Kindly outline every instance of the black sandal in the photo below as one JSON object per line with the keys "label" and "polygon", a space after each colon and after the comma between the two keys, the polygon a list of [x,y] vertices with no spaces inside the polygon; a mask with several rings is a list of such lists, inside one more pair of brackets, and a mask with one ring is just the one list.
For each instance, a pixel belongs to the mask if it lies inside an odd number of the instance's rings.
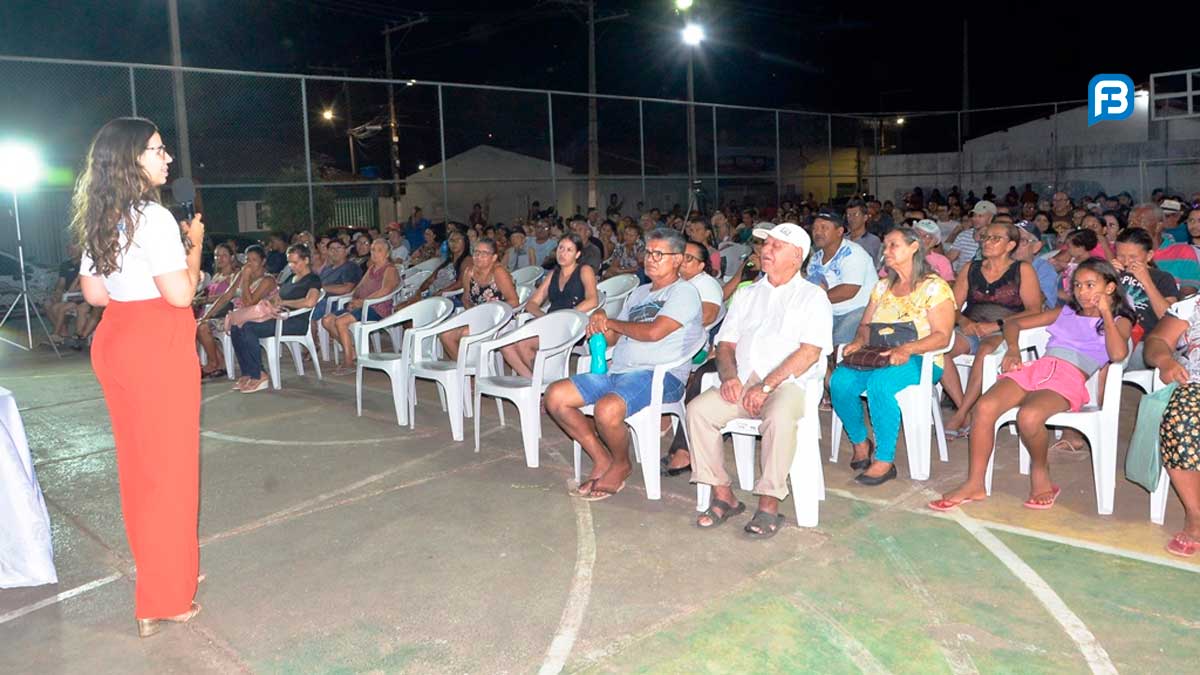
{"label": "black sandal", "polygon": [[757,539],[767,539],[773,537],[783,525],[785,518],[782,514],[774,514],[760,510],[758,510],[744,528],[744,530],[750,538]]}
{"label": "black sandal", "polygon": [[[732,505],[722,500],[714,499],[708,509],[698,516],[696,524],[700,529],[707,529],[714,528],[725,522],[728,518],[743,513],[746,507],[745,503],[740,502],[736,505]],[[708,517],[712,522],[708,525],[704,525],[700,523],[700,518]],[[720,514],[713,510],[720,507]]]}

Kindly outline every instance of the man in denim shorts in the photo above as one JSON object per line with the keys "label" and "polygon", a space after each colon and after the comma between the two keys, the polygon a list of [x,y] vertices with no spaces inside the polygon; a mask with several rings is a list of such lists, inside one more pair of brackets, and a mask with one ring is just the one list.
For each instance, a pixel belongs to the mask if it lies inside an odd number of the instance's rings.
{"label": "man in denim shorts", "polygon": [[[606,374],[585,373],[551,384],[545,395],[546,410],[572,439],[578,442],[592,460],[592,472],[576,491],[578,496],[593,501],[607,498],[620,491],[632,471],[625,418],[650,405],[653,367],[691,356],[703,334],[700,297],[695,287],[679,276],[686,244],[680,233],[660,227],[646,236],[645,272],[651,283],[633,289],[615,320],[599,310],[591,316],[588,334],[603,333],[609,344],[615,344],[610,368]],[[664,377],[663,402],[680,401],[691,363],[687,360]],[[579,408],[594,405],[594,416],[590,421]]]}

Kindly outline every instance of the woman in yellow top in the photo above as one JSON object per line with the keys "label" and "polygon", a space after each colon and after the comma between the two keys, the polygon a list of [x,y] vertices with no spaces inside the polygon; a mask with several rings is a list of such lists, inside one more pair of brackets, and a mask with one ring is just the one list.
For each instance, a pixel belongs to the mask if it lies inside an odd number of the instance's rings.
{"label": "woman in yellow top", "polygon": [[[918,355],[943,349],[949,344],[954,329],[956,309],[952,288],[926,263],[924,250],[915,230],[900,227],[884,237],[882,258],[888,275],[875,286],[854,340],[845,346],[842,356],[847,356],[870,344],[872,335],[911,335],[908,341],[885,352],[891,365],[871,370],[860,370],[840,363],[830,381],[831,399],[834,411],[840,418],[853,445],[852,469],[866,469],[855,478],[861,485],[879,485],[897,476],[893,460],[902,418],[896,394],[919,381],[921,361]],[[860,394],[866,391],[875,437],[874,459],[868,440]],[[942,374],[943,360],[940,355],[934,358],[933,380],[937,381]]]}

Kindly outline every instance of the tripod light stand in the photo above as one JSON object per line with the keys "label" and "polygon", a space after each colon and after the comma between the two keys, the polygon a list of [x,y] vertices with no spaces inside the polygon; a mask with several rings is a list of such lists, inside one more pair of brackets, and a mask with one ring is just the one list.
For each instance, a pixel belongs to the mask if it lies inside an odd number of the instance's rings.
{"label": "tripod light stand", "polygon": [[61,357],[35,303],[29,302],[28,285],[24,261],[19,209],[19,192],[30,187],[40,179],[42,172],[42,164],[36,152],[30,146],[14,142],[0,143],[0,187],[11,192],[16,229],[16,240],[18,271],[20,282],[20,290],[0,319],[0,329],[4,326],[19,303],[23,305],[23,316],[25,324],[26,345],[0,335],[0,341],[27,351],[32,351],[34,347],[31,319],[31,309],[56,354]]}

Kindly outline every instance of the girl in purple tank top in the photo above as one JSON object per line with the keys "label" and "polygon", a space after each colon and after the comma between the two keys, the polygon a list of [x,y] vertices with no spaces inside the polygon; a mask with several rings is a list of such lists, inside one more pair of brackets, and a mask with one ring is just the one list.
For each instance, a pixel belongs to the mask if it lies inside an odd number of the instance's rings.
{"label": "girl in purple tank top", "polygon": [[[986,469],[995,447],[995,422],[1005,412],[1018,407],[1017,422],[1018,432],[1031,457],[1030,496],[1024,503],[1027,508],[1043,510],[1051,508],[1061,490],[1051,482],[1048,461],[1048,431],[1044,425],[1049,417],[1060,412],[1077,411],[1089,401],[1086,380],[1109,363],[1122,361],[1128,356],[1130,335],[1135,315],[1127,303],[1116,271],[1111,264],[1101,258],[1089,258],[1078,265],[1071,278],[1072,294],[1068,302],[1054,309],[1007,322],[1001,327],[1008,350],[1003,359],[1000,378],[981,398],[976,406],[977,417],[970,434],[968,477],[966,483],[928,505],[934,510],[947,511],[965,503],[984,499]],[[1017,341],[1020,330],[1046,326],[1050,336],[1044,353],[1032,362],[1022,363]]]}

